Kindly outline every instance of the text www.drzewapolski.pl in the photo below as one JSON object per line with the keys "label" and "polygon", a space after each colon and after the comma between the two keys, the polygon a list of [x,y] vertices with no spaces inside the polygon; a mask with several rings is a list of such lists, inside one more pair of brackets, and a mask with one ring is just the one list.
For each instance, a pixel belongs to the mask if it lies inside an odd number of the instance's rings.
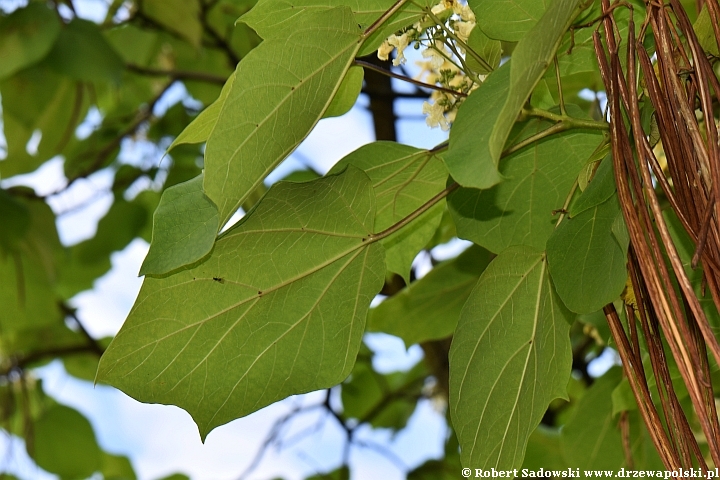
{"label": "text www.drzewapolski.pl", "polygon": [[698,468],[690,469],[666,470],[627,470],[623,468],[618,471],[608,470],[581,470],[577,468],[569,468],[561,470],[540,469],[538,470],[524,469],[498,470],[494,468],[488,469],[476,469],[464,468],[461,473],[464,478],[656,478],[664,480],[686,478],[720,479],[720,472],[718,468],[704,471]]}

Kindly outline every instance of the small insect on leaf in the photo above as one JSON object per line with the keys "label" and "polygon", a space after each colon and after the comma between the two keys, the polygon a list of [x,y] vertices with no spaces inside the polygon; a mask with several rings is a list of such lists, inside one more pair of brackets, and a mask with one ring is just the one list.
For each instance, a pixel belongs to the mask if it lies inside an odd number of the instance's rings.
{"label": "small insect on leaf", "polygon": [[223,278],[217,277],[213,277],[213,280],[222,284],[226,283],[225,282]]}

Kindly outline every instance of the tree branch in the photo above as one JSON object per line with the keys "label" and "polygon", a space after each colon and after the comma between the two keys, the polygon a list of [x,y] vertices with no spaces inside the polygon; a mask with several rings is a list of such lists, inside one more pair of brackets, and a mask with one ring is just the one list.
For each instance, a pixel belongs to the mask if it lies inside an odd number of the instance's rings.
{"label": "tree branch", "polygon": [[406,76],[399,74],[362,60],[356,59],[354,63],[359,66],[375,71],[384,75],[404,81],[421,87],[439,91],[462,97],[467,97],[467,94],[461,92],[435,85],[422,82]]}
{"label": "tree branch", "polygon": [[133,64],[127,64],[126,67],[131,72],[143,75],[152,76],[167,76],[174,80],[192,80],[224,85],[227,79],[226,77],[203,72],[199,72],[176,70],[167,70],[144,67]]}

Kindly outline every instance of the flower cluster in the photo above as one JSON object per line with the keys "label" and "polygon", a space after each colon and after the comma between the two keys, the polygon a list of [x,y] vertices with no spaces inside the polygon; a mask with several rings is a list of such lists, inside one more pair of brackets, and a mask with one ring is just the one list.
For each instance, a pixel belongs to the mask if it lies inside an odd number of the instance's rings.
{"label": "flower cluster", "polygon": [[[417,78],[428,84],[441,86],[444,90],[434,90],[429,101],[423,103],[422,111],[426,116],[426,123],[431,127],[440,127],[444,130],[448,130],[455,117],[458,108],[465,96],[477,87],[479,82],[485,78],[469,70],[465,59],[465,47],[472,31],[476,24],[474,14],[467,4],[463,4],[458,0],[441,0],[438,4],[432,7],[429,13],[409,29],[390,36],[378,49],[378,59],[389,60],[391,52],[396,51],[393,66],[399,66],[406,63],[404,51],[411,44],[417,49],[422,48],[423,61],[415,62],[422,69]],[[449,91],[459,92],[454,94]]]}

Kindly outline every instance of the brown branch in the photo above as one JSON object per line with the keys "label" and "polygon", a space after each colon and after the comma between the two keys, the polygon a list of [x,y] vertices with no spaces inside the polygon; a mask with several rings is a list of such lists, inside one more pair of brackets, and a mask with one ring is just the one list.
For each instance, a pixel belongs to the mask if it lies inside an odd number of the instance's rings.
{"label": "brown branch", "polygon": [[439,91],[461,97],[465,97],[469,96],[465,93],[458,91],[431,84],[425,83],[403,75],[395,73],[366,61],[355,59],[354,64],[369,69],[390,77],[405,81],[414,85],[430,89]]}
{"label": "brown branch", "polygon": [[225,76],[216,75],[204,72],[187,71],[179,70],[167,70],[144,67],[133,64],[127,64],[126,67],[131,72],[143,75],[160,77],[164,76],[169,77],[173,80],[191,80],[212,83],[220,85],[224,85],[227,80]]}

